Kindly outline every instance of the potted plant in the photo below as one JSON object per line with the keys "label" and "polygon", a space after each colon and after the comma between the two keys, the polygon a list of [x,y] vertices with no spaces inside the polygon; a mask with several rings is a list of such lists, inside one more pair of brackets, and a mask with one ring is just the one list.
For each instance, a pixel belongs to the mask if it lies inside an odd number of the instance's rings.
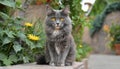
{"label": "potted plant", "polygon": [[50,2],[52,0],[36,0],[36,5],[40,5],[46,3],[46,2]]}
{"label": "potted plant", "polygon": [[111,41],[110,40],[110,44],[111,48],[113,48],[118,56],[119,54],[120,56],[120,25],[115,25],[113,24],[110,29],[109,33]]}
{"label": "potted plant", "polygon": [[108,36],[110,40],[109,43],[110,48],[113,50],[115,50],[116,54],[119,55],[120,55],[120,25],[116,25],[118,24],[114,25],[116,24],[112,24],[110,28],[108,25],[104,25],[103,27],[104,31],[108,33]]}

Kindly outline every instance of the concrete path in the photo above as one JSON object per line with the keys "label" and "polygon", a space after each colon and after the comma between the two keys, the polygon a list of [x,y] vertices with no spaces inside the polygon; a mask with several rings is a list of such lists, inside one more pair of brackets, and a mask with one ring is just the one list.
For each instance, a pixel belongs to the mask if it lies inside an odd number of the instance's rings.
{"label": "concrete path", "polygon": [[89,62],[88,65],[88,69],[120,69],[120,56],[112,55],[91,55],[88,62]]}

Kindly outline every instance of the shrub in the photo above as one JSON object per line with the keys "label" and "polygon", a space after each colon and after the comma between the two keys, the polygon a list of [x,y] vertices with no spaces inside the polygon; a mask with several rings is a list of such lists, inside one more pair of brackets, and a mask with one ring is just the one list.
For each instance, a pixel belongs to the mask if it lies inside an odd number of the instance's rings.
{"label": "shrub", "polygon": [[[5,11],[1,11],[0,14],[0,19],[1,17],[0,24],[0,66],[16,64],[23,63],[33,62],[34,60],[34,55],[38,53],[42,53],[43,49],[44,40],[41,40],[45,37],[43,37],[44,33],[43,33],[40,20],[39,20],[33,24],[25,25],[27,23],[23,23],[24,19],[19,17],[15,17],[10,15],[10,12],[5,12],[6,10]],[[11,0],[11,1],[0,1],[0,4],[4,5],[7,9],[8,10],[15,10],[17,9],[16,5],[13,4],[17,4],[15,2]],[[33,34],[31,35],[27,36],[29,35],[27,34]],[[7,3],[9,2],[9,6]]]}

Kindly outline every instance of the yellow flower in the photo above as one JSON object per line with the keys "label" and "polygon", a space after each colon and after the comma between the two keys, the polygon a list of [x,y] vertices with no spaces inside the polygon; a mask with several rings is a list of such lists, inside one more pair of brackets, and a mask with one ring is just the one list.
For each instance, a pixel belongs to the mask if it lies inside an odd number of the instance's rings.
{"label": "yellow flower", "polygon": [[40,39],[39,37],[32,34],[28,34],[28,38],[31,40],[36,41]]}
{"label": "yellow flower", "polygon": [[114,41],[114,38],[112,36],[110,39],[112,40],[110,41]]}
{"label": "yellow flower", "polygon": [[78,46],[81,48],[84,46],[80,45]]}
{"label": "yellow flower", "polygon": [[32,23],[27,22],[26,21],[25,26],[30,27],[34,26],[33,25]]}
{"label": "yellow flower", "polygon": [[108,25],[104,25],[103,28],[103,29],[105,32],[109,32],[110,30]]}

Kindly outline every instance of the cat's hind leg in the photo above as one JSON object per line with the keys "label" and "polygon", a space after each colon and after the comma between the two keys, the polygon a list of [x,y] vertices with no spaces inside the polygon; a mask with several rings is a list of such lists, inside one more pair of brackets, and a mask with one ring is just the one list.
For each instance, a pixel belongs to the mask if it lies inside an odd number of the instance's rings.
{"label": "cat's hind leg", "polygon": [[69,52],[70,47],[68,46],[67,45],[59,55],[58,58],[57,66],[65,66],[65,61],[67,56]]}

